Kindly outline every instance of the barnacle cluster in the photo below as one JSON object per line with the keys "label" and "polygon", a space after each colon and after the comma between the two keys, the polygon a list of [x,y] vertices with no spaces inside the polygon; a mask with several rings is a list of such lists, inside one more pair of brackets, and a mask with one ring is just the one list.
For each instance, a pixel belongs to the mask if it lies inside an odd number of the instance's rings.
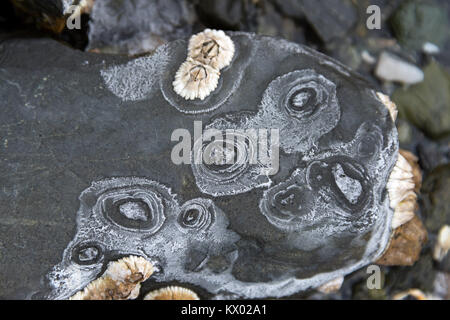
{"label": "barnacle cluster", "polygon": [[[398,156],[398,159],[388,181],[387,185],[390,201],[390,207],[394,209],[394,215],[392,221],[392,228],[395,229],[409,221],[414,217],[417,204],[417,195],[415,191],[416,187],[415,178],[419,173],[415,173],[413,168],[405,157],[415,157],[411,154],[401,151]],[[412,158],[411,161],[418,160]]]}
{"label": "barnacle cluster", "polygon": [[180,67],[175,76],[175,80],[173,84],[175,92],[187,100],[193,100],[198,98],[203,101],[211,92],[215,90],[218,84],[220,75],[220,70],[226,67],[231,63],[235,50],[233,42],[223,31],[207,29],[191,37],[188,47],[188,55],[187,59]]}
{"label": "barnacle cluster", "polygon": [[153,265],[144,258],[135,256],[129,256],[109,264],[107,269],[101,277],[89,283],[87,287],[80,291],[70,298],[72,300],[120,300],[135,299],[139,295],[140,283],[148,279],[153,274]]}
{"label": "barnacle cluster", "polygon": [[[390,175],[387,185],[390,201],[390,207],[394,209],[394,214],[391,225],[393,230],[397,228],[413,219],[415,215],[415,211],[417,207],[417,195],[418,189],[420,189],[421,177],[420,169],[415,167],[418,160],[414,155],[404,150],[400,150],[397,161]],[[389,97],[379,92],[376,94],[381,101],[386,107],[393,121],[395,122],[398,114],[398,110],[394,102],[391,101]]]}
{"label": "barnacle cluster", "polygon": [[408,289],[410,290],[403,291],[396,294],[391,298],[394,300],[440,300],[439,298],[433,295],[429,294],[427,294],[418,289]]}

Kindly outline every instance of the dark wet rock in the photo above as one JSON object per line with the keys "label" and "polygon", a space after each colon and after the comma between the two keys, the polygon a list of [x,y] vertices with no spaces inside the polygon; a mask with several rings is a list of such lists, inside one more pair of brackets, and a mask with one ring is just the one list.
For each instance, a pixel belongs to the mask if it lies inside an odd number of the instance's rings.
{"label": "dark wet rock", "polygon": [[192,30],[192,25],[195,20],[195,13],[193,7],[188,1],[182,0],[104,0],[100,1],[96,1],[90,17],[89,30],[89,41],[88,50],[94,50],[109,53],[122,53],[134,55],[152,51],[160,45],[169,41],[185,37],[191,34]]}
{"label": "dark wet rock", "polygon": [[11,0],[12,3],[19,12],[27,18],[32,18],[38,27],[48,29],[59,34],[64,29],[66,22],[64,10],[72,3],[72,0],[49,0],[45,1],[33,0]]}
{"label": "dark wet rock", "polygon": [[257,33],[262,35],[275,36],[281,37],[294,42],[299,43],[305,43],[306,37],[306,31],[304,26],[294,19],[288,17],[277,11],[273,4],[269,2],[263,2],[264,6],[261,9],[257,17]]}
{"label": "dark wet rock", "polygon": [[255,2],[251,0],[224,0],[218,1],[202,0],[198,0],[196,7],[201,21],[207,26],[211,28],[230,30],[256,31],[256,9]]}
{"label": "dark wet rock", "polygon": [[[30,287],[50,268],[47,279],[53,290],[45,297],[66,298],[98,276],[106,263],[118,255],[142,255],[155,262],[161,269],[149,280],[161,283],[181,282],[199,286],[211,294],[238,297],[281,297],[314,287],[361,268],[376,259],[387,246],[392,215],[385,186],[397,158],[398,148],[396,129],[388,111],[366,82],[341,64],[308,48],[285,41],[243,33],[231,33],[237,53],[230,66],[222,71],[220,86],[205,100],[184,101],[175,94],[171,85],[177,69],[186,57],[187,41],[181,40],[159,47],[155,54],[135,59],[80,52],[46,39],[2,41],[0,55],[0,93],[5,101],[0,122],[0,174],[2,181],[0,197],[1,233],[0,277],[9,281],[0,283],[0,296],[10,296],[20,287]],[[221,165],[195,164],[176,165],[171,160],[171,151],[176,144],[170,140],[175,129],[185,129],[193,136],[194,121],[202,120],[203,128],[232,129],[263,128],[280,130],[280,171],[267,177],[263,161],[255,165],[239,162],[227,171]],[[237,153],[249,154],[246,143],[236,144]]]}
{"label": "dark wet rock", "polygon": [[302,1],[288,0],[274,0],[273,2],[277,7],[282,14],[289,17],[294,18],[298,20],[301,20],[305,18],[304,8],[302,4]]}
{"label": "dark wet rock", "polygon": [[437,265],[437,269],[446,273],[450,273],[450,254],[448,254],[441,260],[443,261],[436,262]]}
{"label": "dark wet rock", "polygon": [[418,143],[416,150],[420,160],[420,164],[424,171],[429,172],[438,166],[443,165],[450,162],[450,146],[445,141],[441,143],[436,143],[435,141],[431,141],[427,139],[424,139]]}
{"label": "dark wet rock", "polygon": [[449,36],[449,24],[446,9],[446,3],[439,1],[409,0],[403,3],[396,11],[391,18],[391,24],[395,34],[400,43],[409,48],[420,50],[425,42],[430,42],[439,46],[444,46]]}
{"label": "dark wet rock", "polygon": [[450,134],[450,74],[441,66],[434,61],[424,68],[425,77],[424,81],[407,89],[401,88],[395,91],[392,98],[398,107],[400,116],[407,119],[420,129],[431,138],[437,139],[445,137]]}
{"label": "dark wet rock", "polygon": [[327,51],[334,57],[341,62],[348,66],[354,70],[358,70],[362,62],[361,52],[357,46],[356,47],[348,37],[344,39],[327,45]]}
{"label": "dark wet rock", "polygon": [[416,215],[412,220],[396,229],[395,230],[390,241],[389,247],[387,250],[379,260],[377,260],[377,264],[389,266],[412,266],[419,258],[422,247],[427,240],[427,232],[420,219]]}
{"label": "dark wet rock", "polygon": [[312,26],[323,41],[328,42],[334,39],[343,38],[356,23],[358,18],[356,9],[350,1],[344,0],[328,0],[324,1],[310,0],[290,0],[286,1],[276,1],[276,2],[284,13],[289,16],[299,19],[306,19]]}
{"label": "dark wet rock", "polygon": [[434,282],[437,272],[434,268],[432,255],[427,248],[421,256],[419,260],[411,267],[392,267],[387,274],[386,279],[386,289],[390,291],[388,292],[395,293],[413,288],[417,288],[424,292],[433,292],[434,286]]}
{"label": "dark wet rock", "polygon": [[436,234],[442,226],[450,224],[450,202],[448,201],[450,189],[450,164],[442,165],[436,168],[425,178],[422,189],[422,193],[423,211],[425,219],[425,224],[428,230],[433,233]]}

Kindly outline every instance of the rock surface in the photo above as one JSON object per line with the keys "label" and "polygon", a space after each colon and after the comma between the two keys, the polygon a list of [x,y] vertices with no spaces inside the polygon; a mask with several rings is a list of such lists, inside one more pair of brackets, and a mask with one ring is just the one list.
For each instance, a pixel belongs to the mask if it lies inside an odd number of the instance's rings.
{"label": "rock surface", "polygon": [[170,0],[104,0],[95,2],[90,18],[89,27],[89,44],[87,50],[94,50],[109,53],[118,53],[135,55],[153,51],[162,44],[172,40],[185,37],[191,34],[193,21],[195,18],[195,13],[192,6],[188,1]]}
{"label": "rock surface", "polygon": [[400,116],[407,119],[419,128],[431,138],[436,139],[448,137],[450,133],[450,74],[446,69],[435,62],[432,62],[424,68],[425,77],[424,81],[407,89],[398,88],[393,95],[393,100],[398,106]]}
{"label": "rock surface", "polygon": [[[68,297],[97,277],[105,263],[122,254],[144,255],[161,268],[153,280],[160,282],[179,281],[200,287],[210,294],[246,297],[280,297],[321,285],[364,266],[377,258],[387,245],[392,214],[385,190],[386,181],[397,159],[398,145],[396,130],[388,110],[364,81],[340,64],[307,48],[281,40],[234,32],[236,55],[230,67],[222,71],[220,87],[203,101],[185,101],[174,93],[172,85],[175,73],[186,56],[187,41],[177,41],[161,47],[155,54],[134,60],[79,52],[46,39],[2,41],[0,56],[0,92],[6,102],[0,124],[0,175],[4,183],[0,195],[0,208],[3,219],[0,225],[0,278],[0,296],[11,297],[18,288],[23,287],[22,293],[30,293],[48,268],[55,266],[49,274],[50,298]],[[232,129],[264,128],[280,130],[280,170],[274,176],[260,176],[266,164],[233,167],[231,171],[203,164],[175,165],[171,160],[171,152],[176,143],[170,140],[175,129],[186,129],[192,136],[195,120],[203,122],[203,128]],[[236,144],[237,152],[247,154],[248,145]],[[298,135],[298,129],[309,134]]]}
{"label": "rock surface", "polygon": [[428,229],[432,232],[437,234],[442,226],[450,224],[450,204],[448,200],[448,193],[450,189],[450,164],[442,165],[434,169],[426,178],[423,183],[422,192],[423,195],[422,200],[424,209],[425,223]]}

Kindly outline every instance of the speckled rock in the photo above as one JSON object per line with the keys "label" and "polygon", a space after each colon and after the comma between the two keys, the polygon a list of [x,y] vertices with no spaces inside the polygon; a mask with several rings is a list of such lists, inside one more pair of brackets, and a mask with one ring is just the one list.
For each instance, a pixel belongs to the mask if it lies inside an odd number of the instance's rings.
{"label": "speckled rock", "polygon": [[[67,298],[99,276],[106,263],[124,255],[143,256],[154,264],[157,271],[148,281],[161,284],[174,283],[201,288],[213,298],[236,297],[247,298],[281,297],[320,286],[375,261],[385,250],[390,237],[392,216],[386,184],[399,155],[397,133],[389,111],[367,83],[343,65],[306,47],[280,40],[243,33],[230,33],[236,49],[231,65],[221,71],[219,86],[205,99],[185,100],[175,93],[172,84],[177,70],[186,58],[187,41],[179,40],[159,47],[154,54],[132,60],[125,58],[79,52],[46,39],[4,41],[0,54],[0,94],[6,100],[0,122],[0,175],[3,184],[0,193],[1,233],[0,277],[9,281],[0,283],[0,296],[11,296],[15,290],[54,299]],[[232,130],[263,129],[278,130],[280,139],[262,154],[269,157],[279,150],[279,169],[272,172],[265,161],[242,162],[250,156],[251,138],[232,142],[239,159],[235,164],[194,162],[178,165],[170,158],[177,141],[171,139],[175,130],[183,129],[194,137],[194,151],[208,152],[196,134],[194,121],[202,121],[201,129]],[[50,270],[46,277],[48,288],[33,287],[45,273]]]}
{"label": "speckled rock", "polygon": [[433,261],[431,253],[427,250],[424,250],[419,259],[413,266],[397,267],[392,267],[386,276],[385,287],[389,292],[395,293],[413,288],[417,288],[424,292],[430,293],[433,292],[435,279],[438,272],[433,267]]}
{"label": "speckled rock", "polygon": [[330,41],[342,38],[348,33],[350,29],[356,25],[358,18],[356,9],[352,2],[347,0],[329,0],[325,1],[309,0],[279,0],[275,1],[285,15],[300,19],[306,19],[311,25],[317,33],[321,40],[326,43]]}
{"label": "speckled rock", "polygon": [[45,1],[33,0],[12,0],[11,2],[14,6],[17,9],[31,18],[37,23],[39,27],[45,28],[57,33],[59,33],[64,29],[66,21],[64,17],[65,16],[64,11],[72,4],[73,0],[49,0]]}
{"label": "speckled rock", "polygon": [[108,53],[118,53],[134,55],[153,51],[160,45],[169,41],[190,35],[192,31],[192,25],[195,19],[195,12],[192,5],[188,1],[170,0],[102,0],[95,3],[90,17],[89,28],[89,44],[87,50],[93,50]]}
{"label": "speckled rock", "polygon": [[449,36],[449,24],[446,12],[446,7],[447,3],[440,1],[408,0],[403,3],[396,11],[391,18],[392,27],[397,38],[402,44],[409,48],[420,50],[427,41],[440,46],[444,45]]}
{"label": "speckled rock", "polygon": [[197,0],[196,7],[200,20],[206,25],[216,28],[230,30],[254,31],[256,20],[256,2],[251,0],[223,0],[219,1]]}

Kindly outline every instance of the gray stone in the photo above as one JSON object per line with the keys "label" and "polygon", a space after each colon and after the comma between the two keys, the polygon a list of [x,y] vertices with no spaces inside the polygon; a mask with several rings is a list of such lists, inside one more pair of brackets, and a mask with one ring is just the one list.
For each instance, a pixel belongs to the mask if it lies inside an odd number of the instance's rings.
{"label": "gray stone", "polygon": [[428,175],[424,181],[422,188],[423,197],[422,198],[423,207],[424,207],[425,224],[428,230],[436,235],[442,226],[450,224],[450,205],[448,200],[450,188],[450,164],[447,163],[436,168]]}
{"label": "gray stone", "polygon": [[276,2],[284,13],[289,16],[299,19],[306,19],[311,25],[317,33],[320,38],[326,43],[335,39],[343,38],[356,23],[358,18],[356,9],[350,1],[344,0],[291,0],[287,1],[276,1]]}
{"label": "gray stone", "polygon": [[169,41],[185,37],[191,34],[192,29],[192,25],[195,19],[195,13],[193,7],[187,1],[171,0],[103,0],[95,2],[90,18],[89,27],[89,44],[87,50],[99,50],[106,53],[123,53],[134,55],[153,51],[160,45]]}
{"label": "gray stone", "polygon": [[409,0],[402,3],[391,18],[392,27],[399,42],[408,48],[420,50],[425,43],[429,42],[439,46],[444,46],[449,36],[449,24],[445,5],[445,2],[437,1]]}
{"label": "gray stone", "polygon": [[[168,283],[179,282],[200,287],[212,296],[252,298],[281,297],[312,288],[359,269],[379,257],[388,244],[392,214],[385,186],[397,158],[398,146],[397,132],[388,111],[365,81],[341,64],[308,48],[282,40],[242,33],[230,33],[237,49],[232,65],[222,70],[219,86],[206,100],[185,101],[173,91],[172,83],[177,69],[186,57],[187,41],[179,40],[159,47],[154,54],[136,59],[83,53],[46,39],[8,40],[0,43],[0,94],[4,100],[0,125],[0,213],[0,297],[33,296],[56,299],[69,297],[99,275],[105,264],[118,256],[133,254],[143,256],[155,263],[159,270],[148,282]],[[185,129],[193,135],[194,121],[202,121],[203,129],[214,128],[218,130],[259,128],[280,130],[280,169],[275,175],[263,175],[264,163],[248,164],[242,161],[230,167],[204,164],[175,165],[171,160],[171,152],[176,143],[170,140],[175,129]],[[249,143],[235,144],[238,153],[248,155]],[[47,288],[38,281],[47,272]]]}
{"label": "gray stone", "polygon": [[392,97],[393,101],[397,104],[400,117],[406,118],[417,127],[421,129],[427,136],[433,139],[439,139],[449,136],[450,132],[450,73],[443,67],[436,62],[432,62],[424,68],[424,81],[405,89],[401,87],[395,91]]}

